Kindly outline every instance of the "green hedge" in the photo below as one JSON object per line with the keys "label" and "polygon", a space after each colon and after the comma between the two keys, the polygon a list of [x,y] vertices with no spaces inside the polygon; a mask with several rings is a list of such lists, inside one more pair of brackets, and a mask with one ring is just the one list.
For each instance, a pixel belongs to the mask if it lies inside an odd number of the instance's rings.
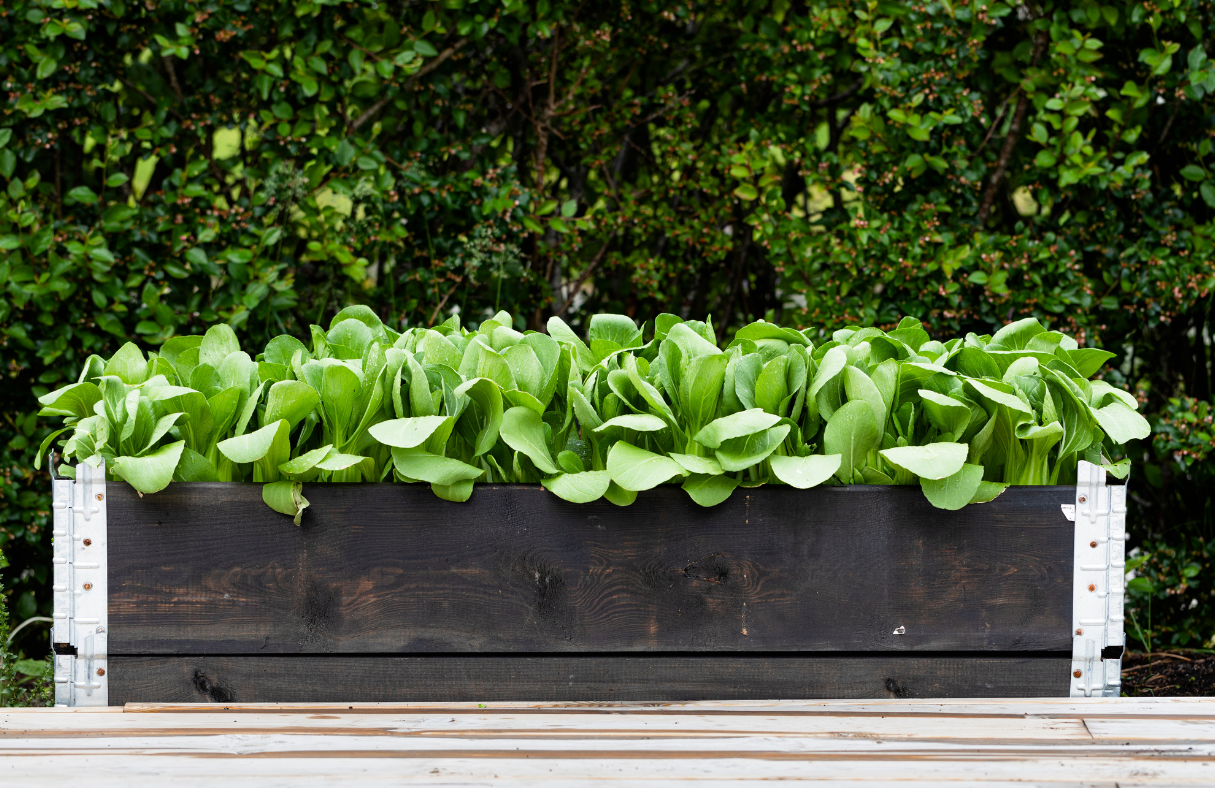
{"label": "green hedge", "polygon": [[[940,334],[991,333],[1002,323],[1028,316],[1120,353],[1109,380],[1139,389],[1153,412],[1180,392],[1210,401],[1212,248],[1215,196],[1211,152],[1215,48],[1211,3],[987,2],[728,2],[717,4],[514,2],[391,3],[19,1],[0,11],[0,360],[6,373],[0,427],[7,478],[0,516],[13,561],[34,568],[45,553],[45,478],[32,473],[32,448],[45,436],[29,398],[75,379],[89,353],[109,354],[130,338],[152,345],[226,321],[253,347],[284,331],[302,338],[349,303],[367,304],[393,330],[438,324],[456,312],[473,326],[503,309],[517,316],[515,329],[540,328],[556,313],[580,329],[584,315],[606,310],[645,320],[667,310],[685,317],[712,313],[719,340],[756,318],[792,327],[895,326],[901,315],[914,313]],[[29,607],[46,576],[37,570],[14,585]]]}

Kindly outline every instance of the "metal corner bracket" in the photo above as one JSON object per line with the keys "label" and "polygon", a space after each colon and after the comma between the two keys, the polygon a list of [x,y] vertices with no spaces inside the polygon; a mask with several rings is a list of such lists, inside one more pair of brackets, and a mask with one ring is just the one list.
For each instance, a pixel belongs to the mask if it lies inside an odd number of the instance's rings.
{"label": "metal corner bracket", "polygon": [[[1127,485],[1107,486],[1105,469],[1083,460],[1078,463],[1074,508],[1071,513],[1074,518],[1073,626],[1070,697],[1119,697],[1121,688],[1121,661],[1125,645],[1124,630],[1124,589]],[[1064,505],[1064,513],[1068,516],[1070,505]]]}
{"label": "metal corner bracket", "polygon": [[76,479],[53,478],[53,630],[55,703],[57,707],[107,706],[109,702],[107,669],[108,599],[107,564],[107,496],[104,462],[97,469],[81,461],[75,468]]}

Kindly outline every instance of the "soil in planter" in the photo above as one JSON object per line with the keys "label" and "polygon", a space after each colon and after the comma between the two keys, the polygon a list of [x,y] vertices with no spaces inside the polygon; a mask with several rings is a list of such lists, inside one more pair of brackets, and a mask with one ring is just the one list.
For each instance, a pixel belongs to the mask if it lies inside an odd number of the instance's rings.
{"label": "soil in planter", "polygon": [[1127,652],[1122,663],[1122,691],[1125,696],[1215,696],[1215,654],[1198,652],[1156,652],[1151,655]]}

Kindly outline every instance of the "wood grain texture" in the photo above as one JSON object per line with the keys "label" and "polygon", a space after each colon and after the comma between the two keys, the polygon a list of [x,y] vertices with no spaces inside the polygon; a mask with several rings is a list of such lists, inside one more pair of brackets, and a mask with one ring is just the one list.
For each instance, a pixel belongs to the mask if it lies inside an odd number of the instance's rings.
{"label": "wood grain texture", "polygon": [[110,703],[147,702],[172,703],[310,702],[529,701],[648,701],[751,700],[778,698],[956,698],[1065,696],[1068,691],[1069,657],[913,656],[747,656],[714,654],[698,656],[459,656],[278,656],[110,657]]}
{"label": "wood grain texture", "polygon": [[425,485],[307,485],[310,502],[302,528],[264,506],[258,485],[180,483],[142,499],[123,483],[109,485],[110,654],[380,654],[494,652],[1070,651],[1072,527],[1059,510],[1075,493],[1065,487],[1013,487],[993,502],[952,513],[931,508],[917,488],[871,487],[739,490],[726,504],[704,510],[673,486],[642,493],[632,507],[568,504],[536,486],[479,486],[465,505],[441,501]]}

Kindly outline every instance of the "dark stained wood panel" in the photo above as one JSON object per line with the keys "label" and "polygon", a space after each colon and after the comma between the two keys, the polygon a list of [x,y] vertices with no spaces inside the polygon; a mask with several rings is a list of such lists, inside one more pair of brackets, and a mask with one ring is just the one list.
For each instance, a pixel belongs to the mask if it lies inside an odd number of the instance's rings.
{"label": "dark stained wood panel", "polygon": [[924,656],[907,654],[860,656],[681,655],[677,656],[566,655],[522,656],[202,656],[110,657],[110,704],[134,702],[170,703],[341,702],[652,701],[808,699],[1047,697],[1068,695],[1070,657],[962,656]]}
{"label": "dark stained wood panel", "polygon": [[125,484],[108,485],[110,654],[398,654],[444,652],[527,652],[1070,651],[1072,525],[1059,510],[1075,491],[1065,487],[1013,487],[993,502],[950,513],[932,508],[917,488],[866,487],[741,489],[724,505],[704,510],[674,486],[642,493],[633,506],[568,504],[536,486],[479,486],[465,505],[441,501],[423,484],[305,485],[311,504],[300,527],[263,505],[259,485],[178,483],[141,499]]}

